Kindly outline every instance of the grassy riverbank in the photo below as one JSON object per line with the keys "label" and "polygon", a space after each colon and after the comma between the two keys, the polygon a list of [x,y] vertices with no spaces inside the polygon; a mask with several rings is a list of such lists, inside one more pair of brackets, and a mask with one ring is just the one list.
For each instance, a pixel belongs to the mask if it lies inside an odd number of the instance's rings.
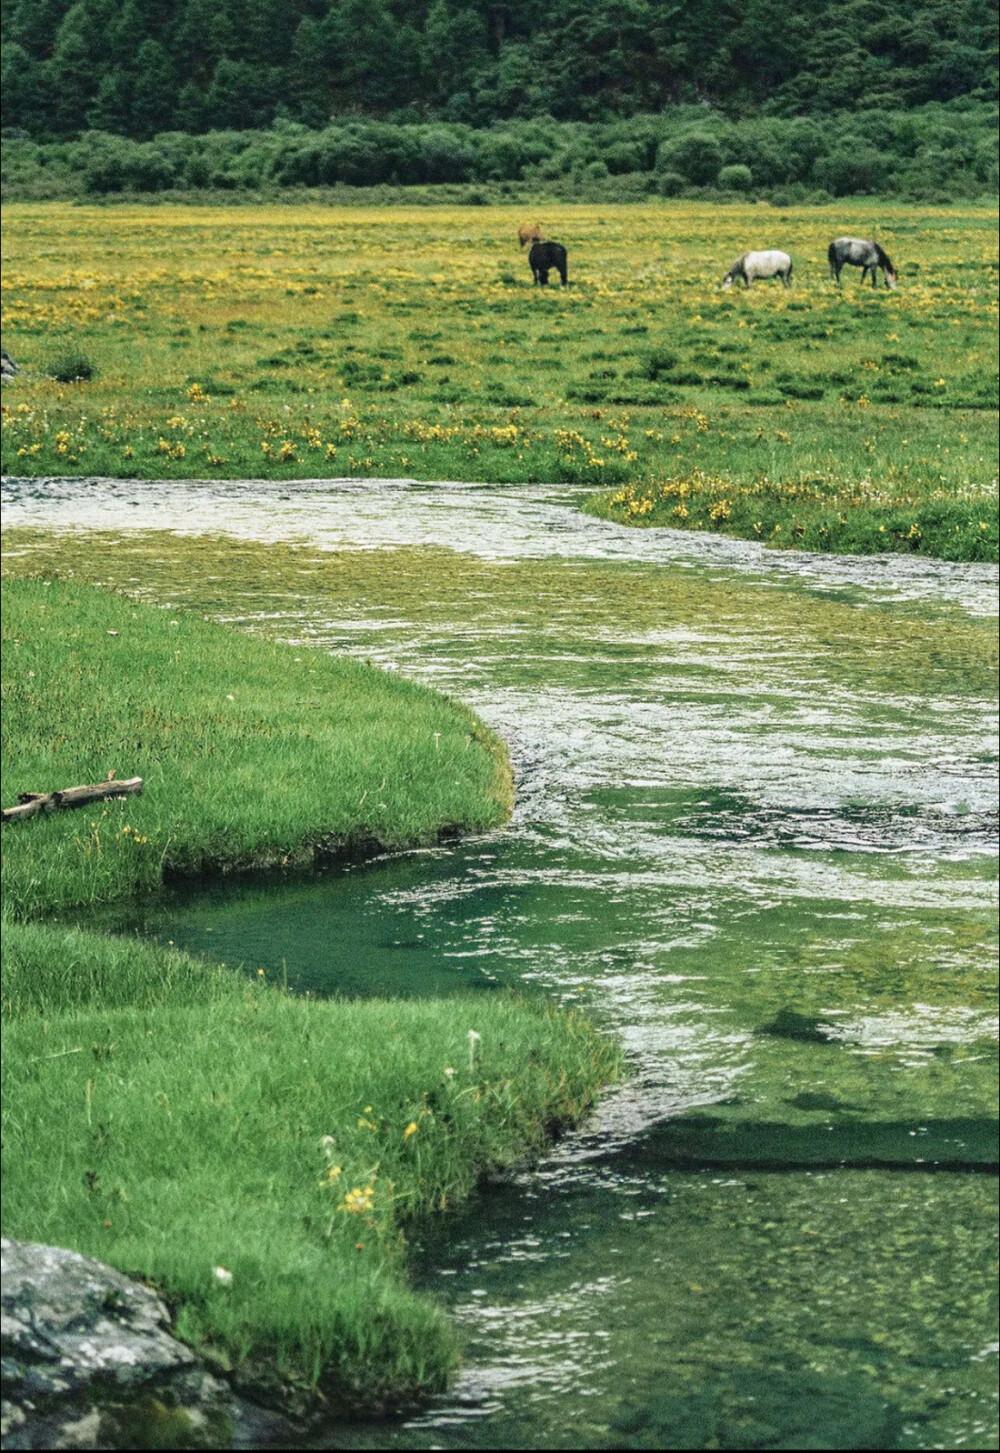
{"label": "grassy riverbank", "polygon": [[616,1052],[582,1023],[509,1000],[346,1003],[299,1000],[229,969],[210,969],[174,952],[44,924],[5,928],[3,1057],[5,1233],[72,1247],[155,1282],[177,1308],[179,1333],[246,1382],[310,1400],[317,1392],[332,1406],[389,1407],[443,1386],[456,1360],[456,1338],[441,1311],[406,1288],[401,1229],[415,1214],[449,1207],[473,1190],[478,1176],[541,1148],[549,1131],[584,1112],[598,1084],[616,1072]]}
{"label": "grassy riverbank", "polygon": [[949,499],[942,491],[920,501],[863,483],[848,490],[822,479],[791,486],[764,479],[742,488],[729,479],[698,473],[636,486],[629,485],[588,497],[582,507],[587,514],[630,526],[704,530],[758,540],[771,546],[840,553],[870,554],[894,552],[921,553],[950,561],[996,561],[998,557],[998,518],[996,500],[983,496],[975,508],[970,497]]}
{"label": "grassy riverbank", "polygon": [[4,1234],[71,1246],[154,1281],[177,1308],[178,1331],[246,1382],[336,1406],[390,1407],[443,1385],[456,1359],[456,1340],[443,1314],[405,1285],[402,1228],[416,1214],[449,1206],[472,1190],[479,1176],[538,1149],[552,1130],[580,1115],[619,1066],[617,1052],[583,1023],[508,999],[351,1003],[297,999],[262,979],[157,947],[37,919],[43,913],[155,888],[165,873],[298,863],[375,840],[388,845],[434,839],[442,829],[494,826],[510,810],[510,774],[502,747],[464,707],[385,673],[313,652],[250,639],[184,612],[154,609],[88,586],[48,578],[7,581],[3,588],[4,794],[99,779],[112,769],[146,778],[144,795],[4,828]]}
{"label": "grassy riverbank", "polygon": [[[99,474],[171,479],[198,477],[406,477],[504,482],[564,481],[633,491],[639,501],[684,484],[689,497],[670,497],[667,522],[820,549],[899,550],[964,559],[996,560],[996,260],[993,210],[975,205],[927,207],[866,198],[805,208],[675,201],[633,206],[546,204],[539,221],[570,249],[570,289],[535,290],[515,233],[525,214],[516,207],[76,207],[54,203],[5,207],[4,342],[24,369],[3,396],[3,469],[16,475]],[[900,270],[897,291],[862,289],[853,273],[839,291],[827,277],[827,242],[843,231],[878,236]],[[779,245],[795,258],[794,287],[719,291],[722,272],[747,247]],[[71,376],[81,355],[90,377],[67,384],[49,375]],[[94,234],[107,261],[94,265]]]}
{"label": "grassy riverbank", "polygon": [[34,821],[26,831],[5,830],[4,877],[7,911],[27,917],[155,888],[165,874],[306,865],[352,849],[433,841],[452,828],[485,829],[504,822],[513,799],[510,772],[503,747],[465,707],[407,681],[321,652],[252,640],[188,613],[149,608],[90,586],[36,578],[3,585],[4,801],[23,791],[140,775],[144,794]]}

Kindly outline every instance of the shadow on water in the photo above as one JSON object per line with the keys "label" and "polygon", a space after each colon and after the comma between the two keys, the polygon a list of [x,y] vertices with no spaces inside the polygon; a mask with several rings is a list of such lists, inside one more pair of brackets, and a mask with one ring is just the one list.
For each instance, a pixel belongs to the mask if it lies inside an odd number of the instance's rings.
{"label": "shadow on water", "polygon": [[[413,1246],[413,1278],[447,1304],[466,1336],[465,1366],[453,1391],[404,1424],[325,1427],[312,1446],[374,1448],[921,1448],[995,1445],[995,1219],[996,1171],[996,866],[995,569],[896,559],[856,561],[767,554],[745,542],[621,529],[575,515],[558,491],[314,484],[273,491],[251,483],[134,489],[146,535],[119,529],[102,578],[279,636],[357,655],[463,696],[511,745],[519,779],[519,806],[507,832],[288,881],[193,884],[108,922],[273,976],[314,995],[484,994],[507,987],[580,1008],[626,1046],[632,1077],[537,1167],[485,1188],[473,1206],[425,1228]],[[8,486],[9,524],[99,529],[123,485]]]}

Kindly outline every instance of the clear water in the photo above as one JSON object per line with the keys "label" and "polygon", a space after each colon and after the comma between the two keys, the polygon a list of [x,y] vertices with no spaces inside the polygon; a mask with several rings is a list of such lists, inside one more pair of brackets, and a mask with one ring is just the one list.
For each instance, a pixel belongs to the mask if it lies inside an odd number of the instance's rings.
{"label": "clear water", "polygon": [[[435,1223],[414,1253],[414,1276],[446,1302],[467,1334],[466,1365],[453,1392],[405,1423],[324,1429],[315,1447],[718,1448],[996,1447],[995,1165],[997,766],[996,698],[982,646],[995,635],[997,569],[891,557],[848,560],[766,552],[746,542],[624,529],[579,516],[565,490],[357,483],[140,485],[94,481],[6,482],[5,523],[75,530],[166,531],[149,546],[170,596],[252,629],[356,654],[462,696],[510,743],[520,783],[512,827],[487,838],[381,860],[279,887],[245,882],[174,894],[130,921],[166,940],[256,967],[316,993],[488,993],[503,985],[579,1006],[627,1046],[633,1076],[541,1165],[487,1190],[466,1213]],[[210,558],[194,538],[207,533],[238,541]]]}

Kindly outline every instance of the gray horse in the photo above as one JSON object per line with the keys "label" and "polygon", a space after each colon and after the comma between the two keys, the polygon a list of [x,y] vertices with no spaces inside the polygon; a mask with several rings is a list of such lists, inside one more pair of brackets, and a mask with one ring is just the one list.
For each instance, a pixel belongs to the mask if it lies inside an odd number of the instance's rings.
{"label": "gray horse", "polygon": [[846,264],[862,268],[861,281],[863,285],[866,274],[870,274],[872,287],[877,288],[877,275],[879,268],[883,273],[886,288],[892,289],[896,288],[897,279],[896,272],[888,255],[876,241],[846,237],[839,237],[830,244],[828,251],[830,273],[839,286],[841,270]]}

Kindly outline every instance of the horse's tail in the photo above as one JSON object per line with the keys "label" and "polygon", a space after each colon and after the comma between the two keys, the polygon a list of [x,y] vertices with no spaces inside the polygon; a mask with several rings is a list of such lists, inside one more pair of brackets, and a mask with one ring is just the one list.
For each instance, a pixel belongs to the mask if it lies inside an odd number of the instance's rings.
{"label": "horse's tail", "polygon": [[831,275],[835,275],[838,257],[837,247],[835,242],[831,242],[828,249],[828,262]]}

